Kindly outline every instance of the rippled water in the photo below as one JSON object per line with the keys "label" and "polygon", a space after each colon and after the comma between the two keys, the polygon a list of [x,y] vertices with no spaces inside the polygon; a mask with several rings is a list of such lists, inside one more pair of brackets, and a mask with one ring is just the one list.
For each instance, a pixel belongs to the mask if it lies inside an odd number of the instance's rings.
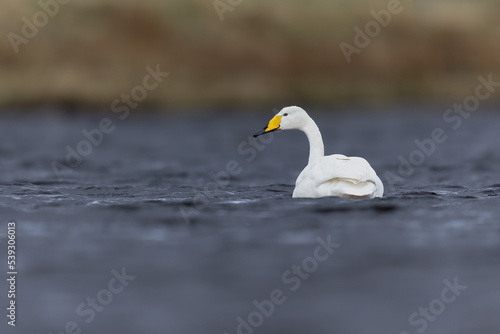
{"label": "rippled water", "polygon": [[[441,119],[443,108],[413,108],[407,113],[350,110],[343,116],[311,111],[322,131],[327,152],[366,157],[386,185],[386,196],[381,199],[356,201],[336,198],[312,199],[291,199],[295,179],[307,162],[308,148],[304,134],[284,131],[263,138],[268,144],[250,142],[249,136],[264,126],[273,114],[189,116],[134,115],[124,122],[109,116],[116,128],[72,172],[58,178],[50,165],[55,161],[65,163],[66,145],[75,149],[84,136],[81,132],[99,126],[99,116],[66,117],[55,113],[45,117],[4,115],[0,124],[0,216],[3,221],[15,220],[18,224],[18,330],[24,333],[59,333],[73,320],[84,333],[238,333],[239,317],[248,323],[248,316],[257,310],[253,302],[269,299],[273,290],[282,290],[285,300],[253,331],[257,333],[416,333],[425,326],[420,314],[411,324],[408,317],[440,298],[446,280],[468,286],[455,301],[427,319],[425,333],[498,333],[500,329],[498,314],[500,303],[500,147],[499,116],[493,109],[476,112],[456,131]],[[449,138],[401,184],[387,185],[386,172],[398,175],[399,155],[408,160],[417,147],[414,141],[428,139],[435,128],[441,128]],[[136,278],[91,320],[75,311],[80,304],[107,287],[113,271],[123,268]],[[341,244],[324,262],[318,262],[306,279],[288,272],[314,255],[319,238]],[[212,176],[227,170],[229,162],[234,175],[215,184]],[[300,277],[298,289],[289,279]],[[0,235],[4,242],[6,227]]]}

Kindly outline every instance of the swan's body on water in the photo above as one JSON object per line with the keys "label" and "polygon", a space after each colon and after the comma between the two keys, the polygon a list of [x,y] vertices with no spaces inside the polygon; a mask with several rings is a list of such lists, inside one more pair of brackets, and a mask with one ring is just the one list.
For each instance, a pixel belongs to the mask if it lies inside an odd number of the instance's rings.
{"label": "swan's body on water", "polygon": [[310,150],[308,164],[297,178],[293,194],[293,198],[315,198],[332,196],[358,199],[382,197],[384,190],[382,182],[368,162],[364,159],[359,157],[348,157],[338,154],[324,156],[324,145],[319,128],[309,115],[300,107],[293,106],[284,108],[271,120],[266,128],[254,135],[254,137],[275,131],[296,129],[304,132],[309,140]]}

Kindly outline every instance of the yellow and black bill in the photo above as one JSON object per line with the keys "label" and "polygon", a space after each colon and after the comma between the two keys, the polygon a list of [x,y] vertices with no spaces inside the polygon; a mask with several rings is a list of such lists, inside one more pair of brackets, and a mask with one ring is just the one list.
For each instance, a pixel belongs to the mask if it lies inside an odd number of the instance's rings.
{"label": "yellow and black bill", "polygon": [[264,134],[280,130],[280,125],[282,116],[279,116],[277,115],[272,118],[267,126],[262,130],[258,132],[253,135],[255,137],[257,137]]}

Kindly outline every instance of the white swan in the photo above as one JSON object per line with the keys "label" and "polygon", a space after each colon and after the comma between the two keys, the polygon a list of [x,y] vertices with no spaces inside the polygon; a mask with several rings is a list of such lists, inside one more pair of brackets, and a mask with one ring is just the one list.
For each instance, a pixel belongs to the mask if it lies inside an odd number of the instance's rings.
{"label": "white swan", "polygon": [[253,136],[255,137],[278,130],[298,129],[304,132],[309,140],[310,151],[308,164],[297,178],[292,198],[315,198],[333,196],[358,199],[382,197],[384,190],[382,182],[368,162],[364,159],[359,157],[347,157],[339,154],[324,156],[324,147],[321,134],[316,124],[308,114],[300,107],[293,106],[284,108],[275,116],[271,120],[266,128]]}

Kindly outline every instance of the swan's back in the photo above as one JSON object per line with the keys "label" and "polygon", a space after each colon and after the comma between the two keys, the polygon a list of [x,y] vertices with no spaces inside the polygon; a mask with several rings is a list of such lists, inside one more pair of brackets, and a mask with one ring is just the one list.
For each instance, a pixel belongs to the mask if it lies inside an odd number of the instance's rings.
{"label": "swan's back", "polygon": [[383,193],[383,185],[373,169],[365,159],[358,157],[348,157],[338,154],[323,157],[308,165],[302,172],[297,179],[293,197],[298,198],[313,198],[333,196],[352,198],[367,198],[382,197]]}

